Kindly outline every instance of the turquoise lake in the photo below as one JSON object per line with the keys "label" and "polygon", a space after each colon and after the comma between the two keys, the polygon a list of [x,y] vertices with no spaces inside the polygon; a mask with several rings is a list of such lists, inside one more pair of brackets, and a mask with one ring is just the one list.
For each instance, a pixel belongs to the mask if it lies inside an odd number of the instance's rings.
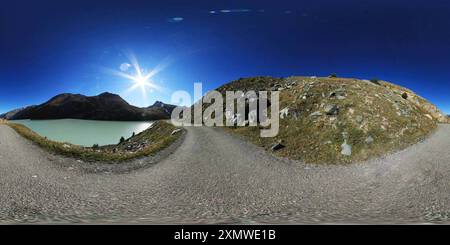
{"label": "turquoise lake", "polygon": [[117,144],[121,137],[128,138],[132,136],[133,132],[137,134],[145,130],[152,125],[152,122],[129,122],[107,121],[82,120],[72,119],[62,119],[60,120],[15,120],[12,122],[23,124],[40,135],[46,137],[51,140],[61,142],[66,142],[77,145],[86,146],[91,146],[95,144],[101,145]]}

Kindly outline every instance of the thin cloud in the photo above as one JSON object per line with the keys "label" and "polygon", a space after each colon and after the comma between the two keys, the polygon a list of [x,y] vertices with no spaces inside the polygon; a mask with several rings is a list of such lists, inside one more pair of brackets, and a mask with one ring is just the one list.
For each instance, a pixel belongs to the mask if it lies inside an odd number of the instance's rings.
{"label": "thin cloud", "polygon": [[210,14],[225,13],[245,13],[253,11],[250,9],[222,9],[220,10],[213,10],[209,11]]}
{"label": "thin cloud", "polygon": [[128,71],[128,70],[131,66],[131,64],[127,63],[122,63],[119,68],[120,68],[120,70],[124,72]]}
{"label": "thin cloud", "polygon": [[168,22],[173,23],[181,22],[185,19],[182,17],[171,17],[173,18],[169,18],[168,21]]}

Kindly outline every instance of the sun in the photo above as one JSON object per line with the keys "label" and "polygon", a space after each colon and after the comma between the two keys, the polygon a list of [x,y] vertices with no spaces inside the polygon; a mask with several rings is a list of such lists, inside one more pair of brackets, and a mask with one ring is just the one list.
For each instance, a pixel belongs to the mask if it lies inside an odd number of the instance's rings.
{"label": "sun", "polygon": [[132,83],[132,86],[126,91],[130,92],[136,89],[136,88],[140,88],[144,97],[147,95],[147,92],[148,88],[151,92],[154,89],[159,89],[159,87],[153,83],[150,79],[151,76],[147,74],[148,75],[143,76],[142,74],[138,74],[133,78],[131,79]]}
{"label": "sun", "polygon": [[132,64],[124,63],[120,65],[120,71],[116,70],[107,69],[108,72],[112,74],[126,79],[131,82],[131,86],[124,92],[131,92],[136,89],[140,89],[144,98],[147,96],[147,92],[151,92],[155,90],[161,91],[162,89],[160,86],[156,85],[152,78],[161,71],[167,66],[166,60],[147,72],[140,66],[136,57],[133,53],[129,52],[125,54],[129,60],[129,62]]}
{"label": "sun", "polygon": [[135,81],[140,87],[141,85],[141,87],[146,85],[147,81],[145,78],[146,77],[137,77]]}

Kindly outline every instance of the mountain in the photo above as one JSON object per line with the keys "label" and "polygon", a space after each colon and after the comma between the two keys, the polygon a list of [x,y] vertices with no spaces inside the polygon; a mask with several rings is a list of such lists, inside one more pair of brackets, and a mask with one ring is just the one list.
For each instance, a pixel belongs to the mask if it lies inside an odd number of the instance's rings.
{"label": "mountain", "polygon": [[34,106],[28,106],[30,107],[26,107],[13,110],[3,114],[0,114],[0,118],[5,119],[9,119],[7,120],[14,118],[16,114],[20,112],[21,111],[28,109]]}
{"label": "mountain", "polygon": [[152,106],[148,107],[147,108],[147,109],[156,110],[158,109],[163,111],[168,114],[171,115],[172,111],[178,106],[167,104],[166,104],[160,101],[156,101]]}
{"label": "mountain", "polygon": [[400,150],[423,139],[433,132],[438,123],[445,123],[450,121],[435,105],[408,89],[389,82],[377,80],[363,80],[351,78],[327,77],[310,77],[295,76],[285,78],[259,77],[243,78],[221,86],[217,90],[223,94],[227,91],[280,91],[280,124],[278,136],[271,138],[260,137],[261,127],[232,127],[226,128],[231,132],[279,156],[303,161],[309,163],[344,163],[364,160],[381,156],[391,152]]}
{"label": "mountain", "polygon": [[141,108],[130,105],[118,95],[106,92],[95,96],[87,96],[79,94],[74,94],[66,93],[55,96],[48,101],[40,105],[17,109],[2,115],[0,117],[11,120],[26,119],[62,119],[66,118],[77,119],[102,120],[121,121],[137,121],[150,120],[169,119],[172,111],[176,106],[163,103],[158,101],[153,105],[146,108]]}

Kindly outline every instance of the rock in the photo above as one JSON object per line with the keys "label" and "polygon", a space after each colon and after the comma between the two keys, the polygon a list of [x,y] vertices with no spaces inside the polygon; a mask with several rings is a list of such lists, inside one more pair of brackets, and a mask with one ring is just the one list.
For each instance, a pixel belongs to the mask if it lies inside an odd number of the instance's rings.
{"label": "rock", "polygon": [[181,131],[181,129],[176,129],[172,131],[171,135],[173,135]]}
{"label": "rock", "polygon": [[249,123],[257,123],[258,119],[257,116],[258,118],[258,114],[256,110],[251,110],[253,111],[250,111],[248,115]]}
{"label": "rock", "polygon": [[310,117],[315,118],[319,117],[323,115],[320,111],[315,111],[317,112],[312,112],[314,113],[310,114]]}
{"label": "rock", "polygon": [[348,144],[347,143],[345,140],[344,142],[341,146],[341,154],[345,156],[351,156],[352,154],[352,146]]}
{"label": "rock", "polygon": [[308,93],[310,91],[313,86],[313,84],[309,83],[311,84],[306,84],[303,89],[304,93]]}
{"label": "rock", "polygon": [[329,97],[332,98],[336,98],[340,100],[342,100],[346,98],[346,93],[345,89],[341,88],[339,89],[338,89],[330,93]]}
{"label": "rock", "polygon": [[242,116],[240,116],[242,115],[238,113],[236,114],[235,114],[231,120],[232,124],[236,126],[242,126],[244,122],[244,120]]}
{"label": "rock", "polygon": [[342,132],[342,136],[345,140],[345,142],[348,138],[348,134],[349,136],[348,132],[344,132],[346,131]]}
{"label": "rock", "polygon": [[287,107],[283,109],[280,111],[280,118],[283,119],[288,116],[289,110],[289,108]]}
{"label": "rock", "polygon": [[63,147],[66,148],[70,148],[70,145],[66,144],[63,144]]}
{"label": "rock", "polygon": [[271,149],[272,151],[276,151],[285,147],[281,142],[280,142],[273,144],[271,147]]}
{"label": "rock", "polygon": [[375,141],[374,140],[372,136],[368,136],[365,140],[365,143],[367,144],[371,144]]}
{"label": "rock", "polygon": [[337,115],[339,112],[339,107],[336,105],[326,105],[324,109],[324,112],[328,115]]}
{"label": "rock", "polygon": [[355,119],[357,123],[362,123],[363,121],[363,117],[359,115],[358,116],[357,115]]}
{"label": "rock", "polygon": [[408,93],[405,92],[401,95],[403,99],[408,99]]}
{"label": "rock", "polygon": [[353,115],[355,111],[353,108],[349,108],[348,112]]}
{"label": "rock", "polygon": [[429,114],[425,114],[425,116],[431,120],[433,120],[433,117]]}

